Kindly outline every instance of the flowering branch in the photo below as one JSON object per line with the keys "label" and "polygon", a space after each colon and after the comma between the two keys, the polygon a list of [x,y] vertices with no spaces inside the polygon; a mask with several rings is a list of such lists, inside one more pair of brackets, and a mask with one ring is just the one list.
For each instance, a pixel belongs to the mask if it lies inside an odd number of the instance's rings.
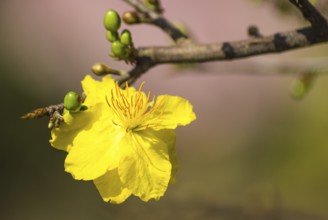
{"label": "flowering branch", "polygon": [[[134,24],[141,23],[151,24],[160,28],[172,38],[177,43],[172,46],[165,46],[134,48],[129,61],[134,65],[130,71],[115,70],[102,65],[103,71],[95,71],[94,67],[92,71],[98,75],[104,75],[109,74],[118,76],[117,80],[123,88],[127,81],[130,85],[136,81],[141,75],[147,72],[156,65],[171,63],[196,63],[213,61],[230,60],[239,59],[272,53],[280,53],[286,51],[312,46],[321,43],[328,42],[328,22],[320,13],[308,0],[288,0],[300,10],[306,20],[310,22],[311,26],[285,32],[279,32],[272,35],[265,36],[254,26],[250,27],[248,31],[250,38],[243,40],[231,42],[225,42],[210,44],[199,44],[192,41],[162,15],[162,10],[159,0],[148,0],[155,4],[154,8],[147,7],[146,3],[136,0],[122,0],[133,6],[136,12],[131,13],[136,16],[140,16]],[[52,117],[54,112],[48,106],[44,111],[32,112],[22,117],[31,119],[27,115],[32,114],[35,119],[46,115]],[[62,112],[63,108],[63,104],[57,105],[58,112]]]}
{"label": "flowering branch", "polygon": [[[92,68],[92,72],[99,76],[114,75],[118,78],[118,83],[109,76],[104,77],[101,82],[86,76],[82,83],[85,94],[80,95],[72,91],[66,94],[63,103],[37,109],[23,116],[23,119],[39,118],[45,116],[50,116],[48,128],[52,128],[50,144],[54,147],[68,152],[65,162],[65,171],[71,173],[74,179],[89,181],[93,181],[104,201],[118,204],[124,202],[129,196],[134,195],[145,201],[152,199],[157,200],[164,195],[169,183],[174,181],[177,166],[175,148],[175,136],[174,129],[178,126],[184,126],[195,120],[196,116],[192,109],[193,107],[188,101],[180,97],[164,95],[151,99],[150,93],[142,92],[143,83],[138,90],[130,89],[124,90],[120,88],[132,83],[141,75],[157,65],[167,63],[194,63],[237,59],[270,53],[276,53],[309,46],[328,41],[328,22],[307,0],[290,0],[302,13],[305,19],[310,22],[311,26],[295,30],[265,36],[253,25],[247,30],[250,38],[245,40],[212,44],[198,44],[189,39],[185,34],[170,23],[162,14],[162,9],[159,0],[123,0],[134,7],[137,11],[126,14],[126,19],[130,24],[143,23],[151,24],[160,28],[175,41],[175,45],[166,47],[153,47],[135,48],[130,31],[126,29],[118,33],[121,23],[120,17],[115,10],[109,10],[106,14],[104,23],[107,30],[107,38],[112,44],[112,57],[135,65],[130,71],[112,69],[101,63],[95,64]],[[245,210],[225,207],[225,217],[228,211],[240,212],[248,218],[257,219],[270,218],[275,219],[308,217],[301,213],[285,212],[275,200],[271,209],[266,209],[260,212],[247,206]],[[293,90],[296,95],[303,93],[313,80],[317,73],[310,70],[302,73]],[[320,219],[312,215],[310,219]],[[59,127],[62,121],[66,122]]]}

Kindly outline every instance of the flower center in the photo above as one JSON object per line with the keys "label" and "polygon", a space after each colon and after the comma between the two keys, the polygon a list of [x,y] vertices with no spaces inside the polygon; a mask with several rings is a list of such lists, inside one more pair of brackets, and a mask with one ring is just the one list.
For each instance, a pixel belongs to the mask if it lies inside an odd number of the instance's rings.
{"label": "flower center", "polygon": [[154,108],[155,100],[155,95],[150,102],[150,92],[146,95],[142,90],[144,82],[142,82],[137,92],[128,88],[128,83],[126,83],[126,89],[122,90],[116,82],[115,86],[116,87],[112,89],[110,99],[106,95],[106,101],[108,105],[113,111],[115,115],[113,120],[113,124],[121,127],[127,131],[136,131],[145,129],[148,127],[147,120],[152,112],[158,108]]}

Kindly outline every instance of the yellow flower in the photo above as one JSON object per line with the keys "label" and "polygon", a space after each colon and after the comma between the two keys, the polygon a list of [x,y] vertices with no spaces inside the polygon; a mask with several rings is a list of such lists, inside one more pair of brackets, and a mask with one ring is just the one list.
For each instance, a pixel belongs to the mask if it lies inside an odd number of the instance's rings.
{"label": "yellow flower", "polygon": [[150,92],[146,95],[142,90],[142,84],[138,91],[131,87],[124,90],[119,87],[110,76],[104,77],[100,83],[87,75],[82,82],[82,86],[87,97],[84,103],[89,109],[76,113],[64,113],[64,122],[60,127],[52,130],[52,138],[50,142],[53,147],[68,152],[65,162],[65,171],[69,172],[76,180],[93,180],[103,199],[115,203],[120,203],[124,201],[132,194],[139,197],[144,201],[151,199],[158,199],[163,196],[170,181],[174,181],[174,177],[177,167],[177,162],[175,150],[175,128],[179,125],[187,125],[196,118],[191,105],[187,100],[179,97],[166,95],[150,98]]}

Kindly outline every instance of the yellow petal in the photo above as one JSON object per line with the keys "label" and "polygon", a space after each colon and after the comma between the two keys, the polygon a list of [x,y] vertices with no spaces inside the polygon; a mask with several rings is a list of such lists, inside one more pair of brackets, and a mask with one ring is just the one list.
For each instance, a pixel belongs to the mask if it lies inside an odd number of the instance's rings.
{"label": "yellow petal", "polygon": [[183,126],[188,124],[197,118],[193,110],[193,106],[189,102],[189,101],[180,97],[174,96],[163,95],[157,97],[156,103],[154,107],[156,110],[152,113],[152,118],[144,123],[149,123],[149,127],[150,127],[156,130],[165,129],[174,129],[178,126]]}
{"label": "yellow petal", "polygon": [[94,180],[94,184],[95,184],[98,190],[104,201],[113,203],[118,204],[124,202],[131,194],[131,193],[128,189],[123,187],[122,183],[120,180],[117,169],[107,171],[104,175]]}
{"label": "yellow petal", "polygon": [[63,119],[64,117],[64,122],[62,122],[59,128],[52,129],[51,134],[52,139],[50,140],[50,144],[54,147],[60,150],[69,151],[71,148],[75,137],[78,136],[81,131],[87,131],[92,128],[93,123],[98,120],[101,115],[99,105],[94,107],[90,107],[85,111],[80,112],[76,113],[70,113],[68,112],[64,114]]}
{"label": "yellow petal", "polygon": [[80,131],[73,141],[73,145],[65,161],[65,171],[70,172],[75,179],[92,180],[101,176],[109,169],[117,167],[121,149],[119,148],[119,144],[125,133],[121,128],[114,125],[112,121],[112,115],[108,113],[107,108],[103,106],[99,111],[103,114],[99,119],[93,123],[92,129]]}
{"label": "yellow petal", "polygon": [[169,183],[173,183],[172,184],[176,182],[176,175],[179,166],[177,157],[175,145],[176,145],[176,137],[175,130],[168,129],[164,129],[162,130],[156,131],[156,136],[160,139],[165,143],[167,144],[168,149],[169,159],[171,163],[172,168],[171,171],[171,178]]}
{"label": "yellow petal", "polygon": [[92,106],[94,104],[98,102],[102,102],[105,103],[106,101],[106,96],[110,95],[110,90],[115,87],[115,83],[113,79],[112,79],[110,75],[108,75],[102,78],[102,82],[94,79],[89,75],[88,75],[82,80],[81,84],[82,83],[83,90],[87,97],[84,104]]}
{"label": "yellow petal", "polygon": [[158,199],[165,194],[171,175],[171,164],[169,160],[168,147],[165,142],[157,136],[159,133],[152,129],[147,129],[139,132],[130,132],[124,139],[124,146],[122,145],[125,149],[122,154],[118,169],[119,175],[124,186],[128,188],[133,194],[139,197],[144,201],[147,201],[153,198]]}
{"label": "yellow petal", "polygon": [[178,170],[179,165],[178,162],[175,146],[176,144],[176,137],[175,130],[168,129],[164,129],[162,130],[156,131],[157,135],[156,136],[166,143],[168,148],[169,158],[170,161],[172,166],[171,172],[171,176],[170,183],[175,183],[176,181],[176,174]]}

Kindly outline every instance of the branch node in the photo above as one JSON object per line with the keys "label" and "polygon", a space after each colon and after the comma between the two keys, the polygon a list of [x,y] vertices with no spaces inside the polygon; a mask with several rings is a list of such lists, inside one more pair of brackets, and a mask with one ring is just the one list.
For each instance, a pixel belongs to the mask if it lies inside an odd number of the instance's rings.
{"label": "branch node", "polygon": [[248,35],[251,37],[260,38],[264,36],[260,33],[260,32],[257,26],[253,25],[250,25],[248,28]]}
{"label": "branch node", "polygon": [[223,53],[224,51],[225,56],[227,59],[231,59],[235,57],[236,55],[233,47],[230,43],[226,42],[224,43],[223,43],[222,47]]}

